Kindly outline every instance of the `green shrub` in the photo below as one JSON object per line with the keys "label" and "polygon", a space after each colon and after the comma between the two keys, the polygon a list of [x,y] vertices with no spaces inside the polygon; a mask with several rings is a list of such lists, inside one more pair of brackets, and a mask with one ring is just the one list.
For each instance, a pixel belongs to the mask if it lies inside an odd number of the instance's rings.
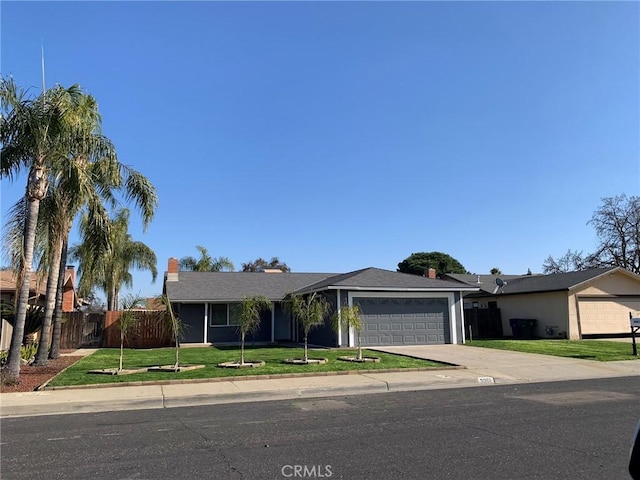
{"label": "green shrub", "polygon": [[[20,351],[21,357],[24,361],[28,362],[34,358],[37,352],[38,346],[37,344],[30,344],[22,346]],[[0,366],[4,366],[7,362],[8,358],[8,350],[2,350],[0,353]]]}
{"label": "green shrub", "polygon": [[38,344],[36,343],[32,343],[34,344],[24,345],[22,346],[20,351],[22,359],[28,362],[32,360],[36,356],[38,348]]}
{"label": "green shrub", "polygon": [[[41,329],[44,319],[45,307],[38,305],[29,305],[26,312],[24,328],[24,335],[26,336],[35,333]],[[13,328],[15,321],[15,307],[11,304],[5,303],[3,302],[0,306],[1,317],[9,322]]]}

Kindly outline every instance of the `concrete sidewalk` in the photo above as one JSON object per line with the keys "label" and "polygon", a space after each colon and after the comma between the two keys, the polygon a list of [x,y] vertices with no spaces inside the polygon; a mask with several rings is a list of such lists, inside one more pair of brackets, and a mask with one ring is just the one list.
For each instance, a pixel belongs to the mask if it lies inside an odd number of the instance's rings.
{"label": "concrete sidewalk", "polygon": [[457,345],[440,345],[436,346],[390,347],[378,350],[439,361],[464,367],[458,369],[388,373],[371,373],[288,378],[206,382],[140,386],[118,386],[94,388],[51,390],[23,393],[0,393],[0,412],[3,418],[34,415],[98,412],[106,411],[162,408],[285,399],[351,395],[369,393],[381,393],[502,384],[555,381],[626,376],[640,376],[640,361],[598,362]]}

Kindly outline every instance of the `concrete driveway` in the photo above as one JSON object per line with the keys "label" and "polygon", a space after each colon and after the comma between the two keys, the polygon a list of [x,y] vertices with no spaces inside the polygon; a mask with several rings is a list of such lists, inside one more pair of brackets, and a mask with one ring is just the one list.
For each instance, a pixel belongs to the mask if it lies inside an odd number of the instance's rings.
{"label": "concrete driveway", "polygon": [[434,345],[430,346],[402,346],[369,348],[378,351],[405,355],[463,366],[479,376],[493,377],[496,383],[551,381],[560,381],[577,379],[598,378],[640,375],[640,360],[607,362],[559,357],[461,345]]}

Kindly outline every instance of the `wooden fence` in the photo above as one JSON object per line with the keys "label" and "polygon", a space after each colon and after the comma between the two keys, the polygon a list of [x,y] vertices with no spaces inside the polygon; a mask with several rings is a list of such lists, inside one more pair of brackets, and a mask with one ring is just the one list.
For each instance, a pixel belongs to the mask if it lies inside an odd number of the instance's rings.
{"label": "wooden fence", "polygon": [[78,311],[74,312],[69,312],[64,314],[65,318],[61,326],[61,332],[60,349],[75,349],[86,346],[100,346],[102,339],[102,335],[104,320],[104,314],[100,313],[86,313]]}
{"label": "wooden fence", "polygon": [[[501,313],[499,308],[479,309],[475,309],[464,309],[465,327],[465,335],[468,340],[470,336],[470,332],[473,339],[486,338],[502,338],[503,336]],[[468,331],[471,326],[471,332]]]}
{"label": "wooden fence", "polygon": [[[164,311],[135,311],[138,318],[137,328],[128,334],[123,345],[128,348],[155,348],[173,346],[173,338],[170,330],[166,328],[162,319],[165,313]],[[105,317],[105,321],[102,342],[102,347],[113,348],[120,346],[120,331],[118,327],[118,321],[123,313],[122,311],[107,311]]]}

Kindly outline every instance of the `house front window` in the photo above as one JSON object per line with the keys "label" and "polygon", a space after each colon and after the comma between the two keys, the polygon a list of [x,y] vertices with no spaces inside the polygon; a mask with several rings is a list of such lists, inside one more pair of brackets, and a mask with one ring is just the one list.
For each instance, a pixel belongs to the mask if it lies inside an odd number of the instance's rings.
{"label": "house front window", "polygon": [[239,324],[241,305],[240,303],[223,303],[219,304],[209,304],[209,327],[228,326],[235,326]]}

